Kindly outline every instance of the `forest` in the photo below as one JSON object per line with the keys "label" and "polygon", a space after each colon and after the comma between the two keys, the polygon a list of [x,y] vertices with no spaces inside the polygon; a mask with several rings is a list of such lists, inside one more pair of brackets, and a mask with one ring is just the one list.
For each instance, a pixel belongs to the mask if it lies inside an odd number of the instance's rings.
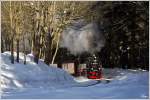
{"label": "forest", "polygon": [[[78,2],[72,1],[2,1],[1,4],[1,52],[11,51],[11,55],[10,60],[12,64],[16,61],[19,63],[19,52],[24,52],[24,64],[26,64],[26,55],[30,53],[34,54],[34,61],[38,64],[39,59],[43,59],[47,65],[61,62],[60,59],[63,53],[63,58],[65,59],[69,56],[65,54],[66,48],[61,47],[61,40],[64,32],[68,27],[73,26],[74,23],[83,20],[86,24],[94,22],[97,23],[98,27],[102,32],[97,34],[103,34],[105,42],[101,49],[97,50],[97,53],[102,63],[103,67],[115,68],[115,67],[136,69],[139,68],[149,70],[149,1],[108,1],[110,2],[102,1],[85,1],[87,2],[79,1]],[[89,52],[83,52],[77,55],[72,54],[67,48],[67,51],[71,57],[74,61],[79,55],[84,58],[85,55],[89,55]],[[18,53],[17,54],[17,59],[14,58],[14,52]]]}

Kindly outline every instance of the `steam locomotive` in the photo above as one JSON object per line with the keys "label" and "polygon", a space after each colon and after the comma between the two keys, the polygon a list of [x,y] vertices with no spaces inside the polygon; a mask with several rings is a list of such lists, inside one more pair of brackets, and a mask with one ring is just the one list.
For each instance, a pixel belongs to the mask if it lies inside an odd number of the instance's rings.
{"label": "steam locomotive", "polygon": [[88,58],[87,63],[87,78],[92,79],[101,79],[102,77],[102,64],[100,60],[96,55],[97,54],[93,54],[92,56]]}

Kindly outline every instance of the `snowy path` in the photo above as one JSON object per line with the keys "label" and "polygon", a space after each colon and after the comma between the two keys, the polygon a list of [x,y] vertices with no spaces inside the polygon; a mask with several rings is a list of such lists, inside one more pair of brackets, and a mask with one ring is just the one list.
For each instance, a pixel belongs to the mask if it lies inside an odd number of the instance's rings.
{"label": "snowy path", "polygon": [[[136,85],[132,84],[133,85],[129,86],[128,83],[126,87],[124,83],[123,85],[121,84],[112,83],[108,84],[98,84],[93,86],[85,87],[77,87],[59,88],[28,88],[16,91],[15,91],[12,93],[7,93],[2,95],[2,98],[13,99],[23,98],[26,99],[61,99],[100,99],[100,98],[105,99],[112,98],[110,99],[118,98],[116,99],[124,98],[128,99],[128,98],[132,99],[132,98],[136,99],[143,98],[148,98],[148,88],[145,86],[140,85]],[[137,91],[138,90],[140,91]]]}
{"label": "snowy path", "polygon": [[[145,80],[148,78],[148,73],[146,72],[141,72],[143,73],[136,74],[132,74],[130,73],[125,76],[120,77],[118,80],[114,80],[111,82],[107,84],[103,84],[101,83],[94,85],[86,87],[80,86],[71,86],[58,88],[54,87],[48,88],[50,87],[42,88],[28,88],[20,89],[16,91],[4,93],[1,98],[14,99],[22,98],[25,99],[64,99],[104,99],[147,99],[148,97],[148,81]],[[83,82],[85,86],[85,84],[87,82]]]}

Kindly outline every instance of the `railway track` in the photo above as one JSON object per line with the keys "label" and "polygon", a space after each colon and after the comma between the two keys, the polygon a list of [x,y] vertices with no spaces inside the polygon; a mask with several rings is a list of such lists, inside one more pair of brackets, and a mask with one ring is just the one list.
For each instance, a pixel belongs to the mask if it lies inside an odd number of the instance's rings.
{"label": "railway track", "polygon": [[85,84],[80,84],[76,87],[86,87],[93,86],[99,84],[106,84],[110,83],[112,79],[95,79],[96,82],[91,83],[87,84],[89,83]]}

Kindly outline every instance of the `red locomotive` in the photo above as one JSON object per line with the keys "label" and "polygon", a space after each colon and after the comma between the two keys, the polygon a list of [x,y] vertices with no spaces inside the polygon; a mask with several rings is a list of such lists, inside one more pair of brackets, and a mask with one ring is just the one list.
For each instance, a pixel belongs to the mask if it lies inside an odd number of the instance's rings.
{"label": "red locomotive", "polygon": [[97,58],[95,54],[93,54],[93,56],[88,58],[87,69],[87,77],[90,79],[101,79],[102,77],[102,64],[98,58],[98,56]]}

